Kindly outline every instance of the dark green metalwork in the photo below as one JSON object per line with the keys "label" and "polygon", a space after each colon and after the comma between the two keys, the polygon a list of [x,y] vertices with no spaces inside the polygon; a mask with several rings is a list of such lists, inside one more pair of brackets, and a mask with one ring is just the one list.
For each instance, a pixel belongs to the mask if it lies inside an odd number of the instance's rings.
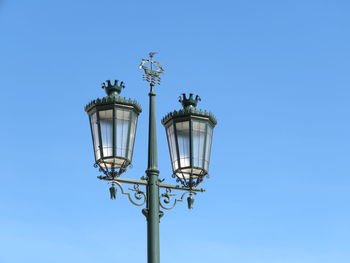
{"label": "dark green metalwork", "polygon": [[[99,168],[106,175],[97,177],[111,184],[109,191],[110,199],[116,199],[119,188],[121,194],[126,195],[131,203],[137,206],[147,205],[142,211],[147,220],[147,263],[160,263],[159,224],[164,212],[160,208],[167,210],[173,209],[178,202],[183,202],[187,194],[187,204],[189,209],[193,208],[194,200],[193,196],[199,192],[205,192],[203,188],[194,188],[203,180],[201,175],[196,180],[191,176],[189,180],[180,178],[176,181],[183,183],[183,186],[163,183],[159,178],[157,144],[156,125],[155,86],[161,82],[160,76],[164,71],[160,63],[152,59],[157,52],[151,52],[148,59],[143,59],[139,68],[144,70],[144,80],[150,83],[149,100],[149,123],[148,146],[148,158],[146,176],[138,180],[119,177],[131,163],[134,143],[131,144],[130,134],[133,126],[136,133],[137,123],[137,117],[141,111],[141,107],[136,101],[118,96],[125,86],[122,81],[119,85],[117,79],[113,84],[108,80],[101,87],[106,90],[107,96],[101,99],[92,100],[84,109],[89,115],[96,162],[94,166]],[[188,99],[184,93],[179,100],[183,106],[182,110],[172,112],[165,116],[162,121],[163,125],[173,130],[176,141],[174,145],[177,157],[177,166],[186,169],[196,169],[192,154],[195,148],[193,136],[195,123],[201,122],[205,123],[205,135],[204,148],[211,150],[206,145],[212,141],[208,142],[208,128],[212,129],[217,122],[214,116],[208,112],[195,109],[199,100],[199,96],[194,97],[191,93]],[[177,141],[178,135],[176,123],[188,122],[189,128],[189,133],[184,135],[184,125],[180,130],[181,136],[189,136],[190,163],[188,167],[182,167],[180,160],[180,149]],[[128,132],[124,157],[117,155],[117,142],[119,125],[116,129],[117,120],[129,121],[127,128]],[[106,134],[106,125],[110,119],[108,111],[112,110],[112,156],[108,155],[108,151],[111,147],[105,145],[103,140],[108,141],[107,135],[102,139],[102,125]],[[112,164],[112,168],[108,168],[109,163],[104,162],[104,158],[116,158],[122,162],[119,172],[113,168],[114,160]],[[129,192],[123,189],[123,183],[133,185],[132,189],[128,187]],[[205,164],[206,152],[202,152],[203,167]],[[128,119],[123,115],[127,110],[130,114]],[[203,169],[203,176],[207,174],[207,170]],[[140,186],[145,187],[145,191],[140,190]],[[104,155],[104,148],[106,148],[107,156]],[[177,198],[180,190],[182,196]],[[170,144],[169,137],[167,136],[169,148]],[[123,114],[119,119],[120,111]],[[100,111],[105,114],[100,116]],[[173,175],[175,178],[176,170]]]}
{"label": "dark green metalwork", "polygon": [[[208,131],[213,129],[217,123],[216,119],[212,113],[196,109],[197,104],[200,99],[198,95],[196,97],[191,93],[187,98],[185,94],[179,97],[179,101],[182,105],[183,109],[169,113],[161,120],[166,129],[173,129],[174,133],[174,142],[171,144],[168,132],[167,134],[169,150],[173,168],[173,176],[177,182],[181,182],[185,186],[191,188],[195,187],[203,181],[204,176],[208,175],[208,169],[210,154],[210,147],[208,147],[208,139],[212,139]],[[196,148],[197,158],[196,156],[197,163],[194,163],[195,157],[194,132],[196,130],[196,138],[198,144],[198,140],[202,139],[202,148]],[[193,201],[191,195],[188,200],[189,209],[193,207]],[[184,132],[188,134],[188,142],[184,138]],[[178,126],[182,133],[181,138],[178,130]],[[198,128],[194,128],[194,124],[196,124]],[[173,154],[175,150],[176,156],[173,156]],[[186,150],[186,145],[188,148],[188,153]],[[182,147],[180,152],[180,143]],[[174,163],[178,163],[175,166]]]}
{"label": "dark green metalwork", "polygon": [[89,119],[90,129],[92,141],[93,143],[94,155],[95,161],[97,158],[96,153],[95,148],[96,150],[95,142],[93,134],[93,128],[92,119],[90,116]]}
{"label": "dark green metalwork", "polygon": [[[138,185],[147,186],[148,182],[147,179],[141,179],[141,180],[125,178],[112,178],[105,176],[97,176],[98,179],[102,180],[107,181],[113,184],[114,183],[119,182],[117,183],[122,183]],[[194,188],[190,189],[190,188],[178,185],[166,184],[159,182],[158,184],[159,188],[170,189],[184,191],[200,192],[205,192],[205,189],[201,188]]]}
{"label": "dark green metalwork", "polygon": [[189,194],[191,195],[187,198],[188,206],[189,209],[193,209],[194,199],[192,195],[192,193]]}
{"label": "dark green metalwork", "polygon": [[110,198],[113,199],[111,200],[116,199],[116,193],[117,191],[113,182],[112,185],[109,189],[110,191]]}
{"label": "dark green metalwork", "polygon": [[[97,111],[95,112],[96,116],[97,126],[98,136],[99,144],[100,158],[98,159],[102,159],[104,155],[103,152],[102,138],[101,133],[100,121],[99,112]],[[103,170],[101,167],[100,170],[101,168],[103,172]]]}
{"label": "dark green metalwork", "polygon": [[114,107],[113,109],[112,118],[113,122],[112,129],[112,146],[113,144],[112,151],[112,156],[115,156],[116,154],[117,137],[116,128],[114,124],[116,117],[116,111]]}
{"label": "dark green metalwork", "polygon": [[164,125],[174,118],[185,118],[191,116],[204,117],[209,119],[214,126],[217,124],[217,121],[214,115],[210,112],[199,110],[193,107],[186,107],[186,108],[176,111],[176,110],[167,114],[162,120],[162,124]]}
{"label": "dark green metalwork", "polygon": [[[148,148],[148,166],[146,171],[148,184],[147,185],[147,205],[145,214],[147,218],[147,245],[148,263],[160,263],[159,233],[159,223],[161,215],[159,208],[159,181],[158,177],[159,173],[158,166],[157,140],[156,135],[156,126],[155,93],[154,88],[156,84],[160,84],[160,74],[164,72],[164,71],[159,62],[154,61],[153,56],[157,53],[153,52],[149,52],[150,59],[143,59],[141,63],[140,68],[144,70],[144,79],[150,83],[149,102],[149,125]],[[149,62],[150,67],[145,66]]]}
{"label": "dark green metalwork", "polygon": [[123,105],[132,106],[138,114],[142,111],[142,109],[140,105],[137,101],[120,96],[119,95],[121,89],[125,87],[124,83],[122,81],[120,86],[119,84],[118,86],[118,80],[115,80],[115,82],[113,86],[110,81],[111,80],[107,80],[107,87],[104,82],[101,87],[105,89],[107,96],[103,97],[102,99],[98,98],[94,100],[93,100],[85,106],[85,111],[89,113],[94,107],[99,106],[108,106],[112,104],[119,104]]}
{"label": "dark green metalwork", "polygon": [[150,100],[149,115],[149,128],[148,151],[148,166],[146,171],[148,183],[147,188],[148,197],[147,204],[147,237],[148,243],[147,247],[148,253],[148,263],[160,263],[159,238],[159,222],[160,218],[159,205],[159,182],[158,177],[159,173],[158,168],[157,143],[156,136],[156,126],[155,103],[155,98],[154,87],[152,84],[150,85],[151,89],[149,95]]}
{"label": "dark green metalwork", "polygon": [[133,188],[129,188],[127,189],[133,192],[134,192],[132,196],[130,193],[130,192],[125,191],[121,183],[120,178],[117,179],[119,180],[114,180],[112,181],[112,185],[109,190],[110,190],[110,198],[112,199],[116,199],[116,196],[117,190],[115,186],[118,186],[120,190],[121,194],[126,195],[131,203],[137,206],[143,206],[146,202],[147,198],[145,192],[139,189],[139,184],[134,184]]}
{"label": "dark green metalwork", "polygon": [[[161,78],[160,79],[160,74],[164,73],[164,69],[163,68],[160,64],[159,62],[153,60],[154,55],[158,53],[156,52],[150,52],[149,55],[150,58],[148,59],[142,59],[141,63],[139,67],[139,68],[144,70],[145,74],[143,75],[143,79],[148,82],[151,84],[149,85],[155,86],[156,84],[160,84]],[[147,63],[149,63],[149,67],[147,67]]]}
{"label": "dark green metalwork", "polygon": [[185,93],[183,93],[182,96],[179,97],[179,101],[185,109],[187,109],[191,107],[194,107],[194,109],[197,105],[198,101],[201,101],[200,97],[197,95],[194,99],[192,92],[189,97],[190,98],[187,98]]}
{"label": "dark green metalwork", "polygon": [[[125,88],[124,82],[117,83],[120,81],[116,80],[112,86],[110,79],[101,85],[107,94],[104,98],[91,101],[85,108],[85,110],[90,117],[91,130],[93,130],[93,125],[96,125],[97,134],[92,134],[97,138],[93,138],[96,166],[98,166],[101,172],[113,178],[121,175],[131,163],[133,146],[130,150],[130,145],[131,139],[130,135],[131,124],[136,119],[135,127],[137,124],[137,117],[141,111],[141,107],[136,101],[119,96],[121,90]],[[104,118],[105,122],[109,120],[112,129],[110,134],[105,135],[106,145],[103,145],[102,137],[101,118],[100,113],[104,113],[104,116],[108,113],[111,113],[111,117],[105,117]],[[118,135],[116,127],[120,121],[127,121],[128,125],[127,129],[129,133],[124,138],[122,133]],[[122,114],[128,113],[129,119],[123,119],[124,117],[120,120],[117,119],[117,111],[124,113]],[[117,146],[117,136],[121,137],[121,141],[127,140],[125,150],[122,146],[124,142]],[[98,143],[99,156],[96,155],[96,144]],[[117,147],[121,149],[121,154],[116,154]],[[92,123],[93,116],[96,116],[96,123]],[[109,143],[108,142],[108,136],[111,136]],[[108,129],[108,124],[103,128]]]}

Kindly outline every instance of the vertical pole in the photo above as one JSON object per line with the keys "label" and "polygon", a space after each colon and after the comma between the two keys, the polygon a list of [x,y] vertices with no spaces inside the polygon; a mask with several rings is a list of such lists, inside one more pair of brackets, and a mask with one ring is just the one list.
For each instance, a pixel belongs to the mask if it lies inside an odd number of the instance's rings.
{"label": "vertical pole", "polygon": [[150,86],[149,101],[149,126],[148,149],[148,167],[146,171],[147,176],[148,180],[147,191],[147,245],[148,263],[160,263],[159,235],[159,222],[160,218],[159,205],[159,190],[158,177],[159,173],[158,166],[157,143],[156,134],[156,125],[155,102],[154,84],[151,82]]}

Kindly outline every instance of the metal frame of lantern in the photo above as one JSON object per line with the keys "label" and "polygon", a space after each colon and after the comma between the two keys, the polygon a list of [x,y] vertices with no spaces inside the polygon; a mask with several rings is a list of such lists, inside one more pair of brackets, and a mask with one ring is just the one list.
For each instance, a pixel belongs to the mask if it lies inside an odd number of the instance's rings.
{"label": "metal frame of lantern", "polygon": [[118,86],[118,79],[113,84],[107,79],[107,86],[104,82],[101,87],[106,90],[107,96],[101,99],[97,99],[90,102],[85,108],[90,120],[90,126],[94,148],[95,162],[94,166],[99,168],[105,175],[112,178],[119,177],[131,164],[137,125],[138,115],[142,110],[140,106],[136,101],[119,96],[120,92],[125,86],[122,81]]}
{"label": "metal frame of lantern", "polygon": [[187,99],[186,94],[182,94],[179,99],[183,107],[183,109],[169,113],[162,119],[162,123],[166,130],[170,156],[173,170],[173,177],[187,187],[192,188],[198,185],[208,173],[212,140],[213,129],[217,123],[216,119],[212,113],[196,109],[197,104],[200,99],[198,95],[194,98],[192,93]]}
{"label": "metal frame of lantern", "polygon": [[[186,194],[190,194],[187,199],[189,209],[193,209],[193,194],[206,191],[201,188],[195,188],[202,180],[204,176],[208,173],[208,169],[202,169],[198,177],[194,178],[194,170],[201,167],[194,167],[191,160],[191,174],[188,181],[184,176],[178,178],[178,182],[182,182],[183,186],[167,184],[163,183],[164,179],[159,179],[156,128],[155,95],[154,86],[160,83],[160,76],[164,71],[159,62],[152,60],[156,52],[151,52],[148,59],[142,59],[140,67],[145,73],[143,79],[150,83],[149,102],[149,123],[148,146],[148,163],[146,174],[139,179],[120,178],[120,175],[126,171],[127,167],[131,165],[138,116],[142,109],[136,101],[124,98],[118,95],[125,86],[122,81],[118,86],[118,81],[115,81],[113,86],[109,80],[101,86],[106,90],[107,96],[101,99],[94,100],[87,105],[85,109],[89,116],[95,156],[95,165],[105,175],[97,177],[112,184],[109,190],[111,199],[116,199],[117,189],[123,194],[127,196],[131,203],[137,206],[147,205],[142,211],[147,220],[147,239],[148,263],[160,263],[159,240],[159,222],[164,213],[160,208],[167,210],[173,209],[178,202],[183,202]],[[188,99],[184,96],[180,101],[185,109],[170,113],[163,119],[162,123],[166,126],[170,123],[177,123],[188,120],[192,131],[192,121],[197,120],[203,121],[215,127],[216,123],[215,117],[210,113],[194,109],[199,99],[198,95],[194,100],[192,93]],[[131,129],[129,124],[127,141],[132,140],[132,146],[130,149],[130,154],[126,157],[119,154],[115,150],[118,146],[116,139],[118,136],[117,126],[118,116],[115,114],[116,110],[126,110],[131,111],[136,119],[132,136],[129,134]],[[104,142],[101,121],[99,117],[99,113],[107,110],[112,110],[113,115],[109,131],[112,135],[112,154],[104,156]],[[133,188],[128,188],[129,192],[124,189],[123,184],[133,185]],[[191,131],[191,142],[191,146],[193,143],[193,135]],[[175,177],[179,171],[173,169]],[[181,191],[181,197],[177,198],[179,191]],[[114,158],[112,163],[107,161],[112,158]],[[140,189],[141,186],[146,188],[145,191]],[[123,161],[118,163],[115,159]],[[96,154],[100,152],[101,155]]]}

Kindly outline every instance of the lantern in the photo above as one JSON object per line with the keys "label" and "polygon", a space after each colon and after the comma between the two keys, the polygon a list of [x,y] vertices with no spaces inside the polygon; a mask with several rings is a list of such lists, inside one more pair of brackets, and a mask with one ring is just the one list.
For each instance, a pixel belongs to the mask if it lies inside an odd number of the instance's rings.
{"label": "lantern", "polygon": [[211,113],[196,109],[197,104],[200,99],[197,95],[194,99],[191,93],[187,99],[185,93],[179,101],[180,101],[184,109],[170,113],[163,118],[162,123],[166,130],[167,138],[174,177],[185,186],[192,188],[199,184],[208,173],[212,141],[213,129],[217,123],[216,119]]}
{"label": "lantern", "polygon": [[136,101],[119,96],[122,88],[126,88],[122,82],[118,86],[118,79],[112,84],[108,79],[107,84],[103,83],[102,87],[106,90],[107,96],[101,99],[92,100],[85,108],[85,110],[89,116],[95,159],[95,166],[98,166],[105,175],[112,178],[120,176],[131,163],[132,159],[138,116],[142,109]]}

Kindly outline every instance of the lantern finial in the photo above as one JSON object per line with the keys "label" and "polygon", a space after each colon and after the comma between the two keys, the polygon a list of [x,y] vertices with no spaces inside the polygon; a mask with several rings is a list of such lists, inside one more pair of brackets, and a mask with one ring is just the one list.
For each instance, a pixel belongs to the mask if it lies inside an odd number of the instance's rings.
{"label": "lantern finial", "polygon": [[[104,89],[108,96],[119,96],[119,93],[120,95],[122,89],[125,88],[123,81],[120,82],[120,84],[118,84],[119,80],[115,80],[113,85],[112,85],[110,80],[106,80],[106,83],[102,83],[102,88]],[[107,86],[106,84],[107,82]]]}
{"label": "lantern finial", "polygon": [[185,109],[193,107],[195,108],[197,105],[198,101],[201,101],[201,99],[197,94],[195,98],[193,98],[193,94],[191,93],[190,93],[188,98],[187,98],[185,93],[183,93],[182,96],[183,97],[179,96],[179,101]]}

